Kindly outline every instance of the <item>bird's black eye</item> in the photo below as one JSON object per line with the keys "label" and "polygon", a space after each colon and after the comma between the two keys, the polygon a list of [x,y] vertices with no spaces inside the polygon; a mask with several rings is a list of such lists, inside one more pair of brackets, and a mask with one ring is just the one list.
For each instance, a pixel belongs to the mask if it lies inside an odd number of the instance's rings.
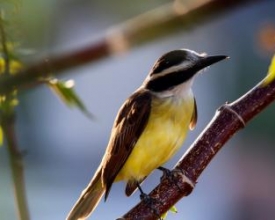
{"label": "bird's black eye", "polygon": [[183,62],[187,57],[186,51],[180,50],[173,50],[175,51],[171,51],[165,54],[157,60],[152,69],[150,75],[158,74],[159,73],[171,67],[179,64]]}

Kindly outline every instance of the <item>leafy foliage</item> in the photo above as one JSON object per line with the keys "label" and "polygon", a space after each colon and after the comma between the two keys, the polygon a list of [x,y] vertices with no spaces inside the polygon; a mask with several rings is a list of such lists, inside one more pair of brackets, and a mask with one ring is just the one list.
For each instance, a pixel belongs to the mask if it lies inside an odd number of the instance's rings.
{"label": "leafy foliage", "polygon": [[82,112],[90,118],[93,118],[92,114],[89,112],[79,97],[76,93],[74,89],[74,86],[75,84],[73,80],[61,81],[55,78],[50,80],[49,79],[48,84],[49,86],[52,90],[67,106],[71,107],[75,107],[79,108]]}
{"label": "leafy foliage", "polygon": [[[9,68],[9,72],[12,76],[12,74],[15,74],[22,69],[23,66],[21,62],[17,60],[11,59],[9,57],[9,65],[8,70]],[[3,74],[5,72],[6,66],[6,62],[4,58],[2,57],[0,57],[0,74]]]}
{"label": "leafy foliage", "polygon": [[[18,11],[20,5],[20,1],[16,0],[5,0],[0,3],[0,77],[4,75],[12,75],[16,74],[22,70],[23,66],[22,62],[18,59],[17,54],[17,48],[20,47],[20,42],[10,41],[8,32],[10,27],[11,26],[9,22],[15,12]],[[76,107],[80,109],[84,114],[91,118],[92,118],[92,114],[88,112],[86,108],[83,103],[74,90],[74,80],[62,81],[55,79],[41,79],[48,84],[51,89],[67,106],[72,107]],[[17,96],[17,88],[15,88],[10,92],[0,96],[0,147],[3,143],[4,135],[1,125],[3,119],[10,116],[14,114],[14,109],[19,103]]]}
{"label": "leafy foliage", "polygon": [[[0,37],[1,41],[0,52],[0,78],[2,74],[3,75],[11,75],[15,74],[23,68],[22,64],[19,60],[15,59],[14,52],[13,48],[15,48],[13,44],[6,41],[5,24],[3,17],[0,17],[0,33],[1,33]],[[14,114],[14,109],[18,104],[19,103],[17,97],[17,90],[15,89],[9,93],[2,95],[0,95],[0,123],[5,117],[9,117]],[[0,146],[4,143],[3,142],[4,136],[2,128],[0,124]]]}
{"label": "leafy foliage", "polygon": [[264,86],[268,85],[269,84],[273,81],[275,80],[275,54],[272,59],[271,63],[269,67],[268,73],[262,84]]}
{"label": "leafy foliage", "polygon": [[[169,210],[170,212],[174,214],[177,213],[177,208],[174,206],[172,206]],[[162,219],[166,219],[168,214],[168,212],[164,213],[161,217]]]}

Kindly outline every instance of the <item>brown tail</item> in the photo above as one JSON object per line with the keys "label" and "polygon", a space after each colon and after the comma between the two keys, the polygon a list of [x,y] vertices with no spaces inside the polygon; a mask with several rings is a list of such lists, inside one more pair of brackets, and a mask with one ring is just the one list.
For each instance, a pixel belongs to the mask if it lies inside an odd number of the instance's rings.
{"label": "brown tail", "polygon": [[96,207],[99,202],[105,191],[106,190],[102,187],[101,178],[101,166],[97,171],[89,184],[86,189],[82,192],[80,197],[68,215],[66,219],[67,220],[83,220],[87,218],[93,211]]}

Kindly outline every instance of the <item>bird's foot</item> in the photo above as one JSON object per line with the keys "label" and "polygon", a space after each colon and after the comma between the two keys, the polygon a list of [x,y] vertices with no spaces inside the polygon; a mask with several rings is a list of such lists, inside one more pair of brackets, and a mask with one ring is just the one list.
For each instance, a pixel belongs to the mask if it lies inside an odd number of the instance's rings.
{"label": "bird's foot", "polygon": [[149,207],[153,214],[157,216],[159,220],[162,220],[162,218],[159,212],[154,206],[155,203],[160,202],[157,199],[153,198],[147,194],[145,193],[144,192],[139,184],[138,183],[138,188],[140,192],[140,198],[146,205],[147,206]]}
{"label": "bird's foot", "polygon": [[154,206],[155,203],[160,201],[156,200],[158,199],[153,198],[147,194],[143,193],[140,194],[140,199],[145,202],[146,206],[148,206],[152,212],[153,214],[157,216],[159,220],[162,220],[162,218],[159,212]]}

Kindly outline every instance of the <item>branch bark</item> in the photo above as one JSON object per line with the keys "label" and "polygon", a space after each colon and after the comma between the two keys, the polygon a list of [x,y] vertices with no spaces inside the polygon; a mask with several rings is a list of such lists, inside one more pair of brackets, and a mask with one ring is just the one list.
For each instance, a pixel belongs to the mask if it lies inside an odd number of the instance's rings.
{"label": "branch bark", "polygon": [[42,83],[39,79],[49,77],[53,72],[55,75],[64,73],[64,70],[82,65],[89,62],[94,62],[114,54],[123,52],[131,47],[146,43],[151,40],[169,35],[185,28],[194,27],[199,24],[205,22],[231,11],[237,7],[243,6],[246,3],[263,2],[259,0],[241,0],[237,1],[233,0],[204,0],[200,1],[188,1],[183,3],[178,2],[176,5],[172,4],[168,4],[148,12],[128,21],[109,30],[103,38],[77,51],[70,52],[56,56],[52,55],[27,67],[16,75],[0,76],[0,95],[12,91],[13,89],[28,88]]}
{"label": "branch bark", "polygon": [[[261,82],[244,95],[235,101],[231,103],[223,105],[216,113],[205,129],[187,151],[176,165],[174,169],[183,171],[185,175],[178,175],[177,178],[176,184],[171,184],[171,181],[165,179],[149,194],[152,198],[156,198],[155,202],[151,205],[161,214],[167,212],[171,206],[172,206],[183,197],[189,195],[192,191],[200,175],[218,152],[231,137],[247,123],[275,100],[275,80],[274,80],[266,86]],[[148,220],[153,220],[158,218],[144,202],[140,202],[120,219],[129,220],[139,219]],[[181,190],[178,189],[180,186]]]}

